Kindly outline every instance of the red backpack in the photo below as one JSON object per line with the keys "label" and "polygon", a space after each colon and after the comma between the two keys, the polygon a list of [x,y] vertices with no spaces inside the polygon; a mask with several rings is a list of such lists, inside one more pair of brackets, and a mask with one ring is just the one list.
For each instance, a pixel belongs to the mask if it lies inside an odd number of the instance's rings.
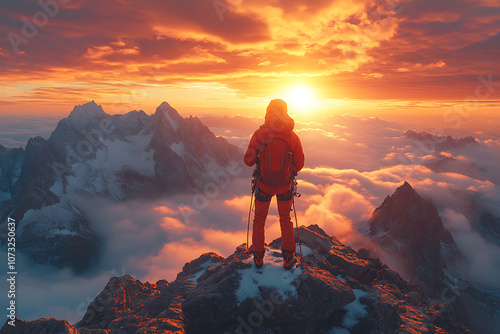
{"label": "red backpack", "polygon": [[276,137],[268,137],[263,144],[262,149],[259,155],[259,164],[260,180],[266,185],[272,187],[285,187],[289,185],[293,177],[292,172],[292,158],[293,154],[286,139],[274,136]]}

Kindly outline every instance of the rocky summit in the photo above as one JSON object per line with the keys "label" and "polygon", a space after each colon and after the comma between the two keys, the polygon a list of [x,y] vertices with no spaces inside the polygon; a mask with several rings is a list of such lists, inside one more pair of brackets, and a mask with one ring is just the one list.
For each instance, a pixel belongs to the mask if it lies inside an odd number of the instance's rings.
{"label": "rocky summit", "polygon": [[267,246],[264,268],[256,269],[244,245],[239,246],[231,256],[224,258],[214,253],[207,253],[186,264],[173,283],[162,280],[155,283],[141,282],[128,275],[112,278],[103,290],[90,304],[82,320],[74,325],[54,318],[45,318],[28,322],[17,319],[15,328],[5,323],[0,334],[43,333],[115,334],[150,333],[212,333],[216,334],[237,333],[283,334],[348,333],[470,333],[467,328],[455,322],[448,304],[433,304],[427,296],[424,283],[414,284],[408,282],[377,259],[370,257],[369,251],[362,249],[357,252],[327,234],[316,225],[299,228],[302,245],[303,263],[290,271],[283,270],[280,252],[281,239],[277,239]]}

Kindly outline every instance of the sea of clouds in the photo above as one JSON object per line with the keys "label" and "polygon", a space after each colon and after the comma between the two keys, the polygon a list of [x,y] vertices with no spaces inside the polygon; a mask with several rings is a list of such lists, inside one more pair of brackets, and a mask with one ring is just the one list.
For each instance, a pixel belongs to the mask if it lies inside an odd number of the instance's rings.
{"label": "sea of clouds", "polygon": [[[306,157],[306,167],[299,173],[299,192],[303,194],[296,202],[300,225],[318,224],[328,233],[349,244],[360,227],[366,224],[375,208],[406,180],[424,197],[432,200],[437,207],[444,223],[467,258],[462,270],[468,275],[470,280],[491,286],[497,286],[500,281],[500,248],[484,239],[474,231],[461,211],[456,191],[468,191],[491,213],[500,217],[500,180],[496,169],[500,162],[500,141],[498,137],[482,134],[477,144],[441,151],[430,143],[422,144],[404,136],[407,125],[382,120],[375,117],[359,117],[351,115],[340,115],[318,121],[296,122],[296,132],[300,136]],[[28,265],[29,261],[19,256],[18,309],[20,318],[29,320],[41,317],[53,316],[75,322],[81,319],[88,303],[102,290],[110,277],[127,273],[140,280],[154,282],[160,279],[172,281],[185,263],[196,258],[203,253],[212,251],[228,257],[238,245],[245,243],[250,196],[250,177],[252,169],[242,165],[241,174],[230,177],[229,183],[221,186],[216,196],[201,193],[180,195],[154,201],[132,201],[118,204],[99,199],[76,199],[92,224],[92,228],[105,241],[103,254],[98,267],[82,276],[76,276],[68,270],[56,270],[50,267]],[[260,119],[207,117],[202,120],[218,135],[224,136],[232,143],[244,149],[252,133],[260,123]],[[43,119],[39,125],[32,119],[29,125],[11,124],[11,134],[2,127],[0,137],[10,146],[25,139],[20,133],[47,136],[56,123]],[[274,198],[266,226],[266,242],[281,236]],[[446,158],[452,158],[450,172],[435,172],[425,165]],[[413,129],[431,131],[429,126]]]}

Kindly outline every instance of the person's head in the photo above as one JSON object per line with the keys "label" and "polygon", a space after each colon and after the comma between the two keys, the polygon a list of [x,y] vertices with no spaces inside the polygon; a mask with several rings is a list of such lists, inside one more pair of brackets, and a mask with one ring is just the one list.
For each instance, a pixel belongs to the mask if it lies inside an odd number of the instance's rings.
{"label": "person's head", "polygon": [[267,117],[275,113],[287,114],[287,106],[286,102],[280,99],[274,99],[272,100],[271,100],[266,110],[266,117]]}
{"label": "person's head", "polygon": [[288,133],[292,131],[294,127],[294,122],[292,118],[287,114],[287,106],[286,102],[280,99],[273,99],[269,104],[266,110],[265,123],[266,127],[275,132],[279,132]]}

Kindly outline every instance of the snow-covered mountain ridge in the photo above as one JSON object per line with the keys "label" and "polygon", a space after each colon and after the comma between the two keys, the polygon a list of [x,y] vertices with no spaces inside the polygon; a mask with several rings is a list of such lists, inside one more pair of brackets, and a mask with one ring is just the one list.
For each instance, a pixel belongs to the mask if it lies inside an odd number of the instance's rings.
{"label": "snow-covered mountain ridge", "polygon": [[215,136],[197,117],[184,118],[166,102],[162,103],[150,117],[142,111],[132,111],[123,115],[109,115],[93,101],[75,107],[68,117],[60,121],[48,140],[38,137],[30,138],[25,150],[0,147],[0,217],[2,224],[9,216],[18,222],[19,250],[28,254],[34,263],[48,263],[61,267],[68,266],[77,271],[84,271],[98,260],[100,241],[90,227],[84,213],[78,207],[77,197],[95,198],[100,197],[116,201],[147,198],[154,199],[181,192],[190,192],[202,188],[208,182],[210,173],[227,169],[236,161],[241,160],[242,152],[222,138]]}

